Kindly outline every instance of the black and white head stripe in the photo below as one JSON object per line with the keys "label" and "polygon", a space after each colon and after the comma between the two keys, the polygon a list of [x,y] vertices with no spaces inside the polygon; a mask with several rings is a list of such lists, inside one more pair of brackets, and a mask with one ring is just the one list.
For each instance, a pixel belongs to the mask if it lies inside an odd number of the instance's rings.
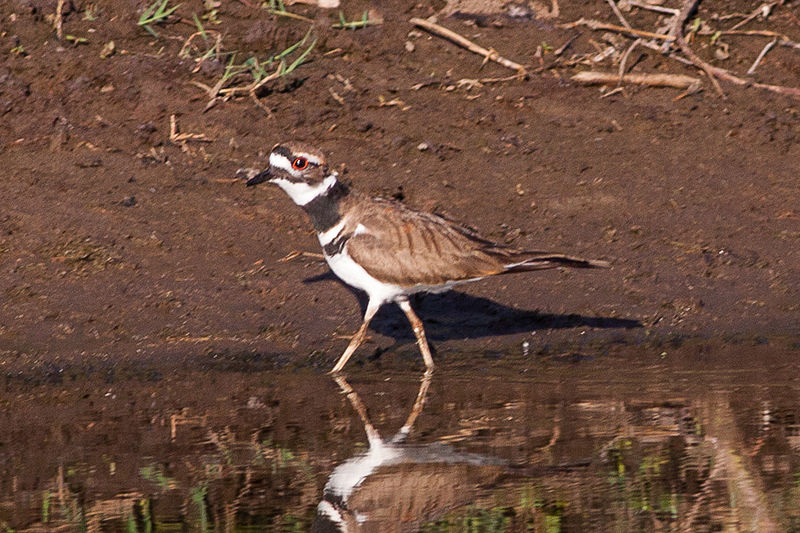
{"label": "black and white head stripe", "polygon": [[270,154],[269,161],[271,167],[285,171],[295,178],[301,178],[309,165],[317,167],[321,165],[321,160],[313,154],[299,153],[292,154],[289,150],[282,147],[278,147]]}

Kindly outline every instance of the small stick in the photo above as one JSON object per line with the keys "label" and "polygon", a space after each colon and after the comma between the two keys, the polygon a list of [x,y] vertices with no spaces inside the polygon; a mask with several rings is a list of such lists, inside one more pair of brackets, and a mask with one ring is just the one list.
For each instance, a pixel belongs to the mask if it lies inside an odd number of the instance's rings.
{"label": "small stick", "polygon": [[[683,33],[683,26],[691,13],[695,11],[700,0],[685,0],[683,5],[678,15],[674,19],[670,31],[676,38],[675,42],[684,53],[695,65],[704,70],[719,96],[725,100],[726,96],[715,76],[714,70],[716,68],[702,60],[691,48],[685,40]],[[665,51],[662,46],[662,51]]]}
{"label": "small stick", "polygon": [[777,38],[777,44],[780,46],[788,47],[796,49],[800,49],[800,43],[791,40],[785,35],[777,32],[766,30],[729,30],[725,31],[721,31],[719,35],[760,36]]}
{"label": "small stick", "polygon": [[624,27],[630,30],[632,27],[624,17],[620,11],[614,0],[607,0],[612,10]]}
{"label": "small stick", "polygon": [[280,65],[275,71],[258,82],[251,85],[249,89],[249,94],[254,103],[261,109],[265,112],[268,118],[272,118],[272,111],[258,99],[256,92],[259,89],[267,83],[281,76],[281,69]]}
{"label": "small stick", "polygon": [[729,35],[752,36],[772,37],[778,40],[777,44],[781,46],[788,47],[796,49],[800,49],[800,43],[791,40],[784,34],[767,30],[728,30],[720,32],[720,35]]}
{"label": "small stick", "polygon": [[629,0],[628,4],[639,8],[676,16],[678,15],[680,10],[676,9],[670,8],[654,5],[641,3],[635,0]]}
{"label": "small stick", "polygon": [[[690,15],[696,8],[699,0],[687,1],[674,17],[669,29],[668,34],[674,38],[679,36],[683,37],[683,26]],[[666,42],[661,45],[661,52],[666,53],[670,47],[670,43]]]}
{"label": "small stick", "polygon": [[63,40],[63,11],[65,0],[58,0],[56,8],[55,18],[54,22],[58,40]]}
{"label": "small stick", "polygon": [[[682,35],[682,30],[678,34],[676,41],[681,49],[690,61],[691,61],[705,72],[719,96],[724,99],[727,98],[725,94],[717,80],[717,76],[722,77],[722,73],[727,74],[727,71],[713,66],[701,59],[688,45]],[[690,2],[695,0],[687,0]]]}
{"label": "small stick", "polygon": [[307,257],[319,260],[324,260],[324,256],[321,254],[312,252],[297,250],[295,250],[290,252],[282,258],[277,261],[282,263],[291,261],[299,257]]}
{"label": "small stick", "polygon": [[170,117],[170,131],[169,140],[174,143],[180,143],[188,141],[211,142],[204,134],[184,133],[179,133],[177,124],[176,115],[172,114]]}
{"label": "small stick", "polygon": [[621,58],[618,72],[619,78],[618,85],[622,84],[624,74],[626,70],[626,66],[628,58],[635,47],[636,47],[640,44],[642,40],[637,38],[628,48]]}
{"label": "small stick", "polygon": [[731,30],[735,30],[751,21],[759,15],[768,16],[772,9],[778,2],[763,3],[744,19],[729,29]]}
{"label": "small stick", "polygon": [[[669,51],[665,54],[667,58],[668,57],[688,66],[694,66],[694,63],[687,59],[673,52]],[[660,47],[658,44],[648,41],[641,41],[640,45],[655,51],[660,51]]]}
{"label": "small stick", "polygon": [[621,93],[625,94],[625,87],[621,86],[619,86],[605,93],[600,96],[600,99],[604,99],[619,93]]}
{"label": "small stick", "polygon": [[411,23],[424,29],[434,34],[445,38],[463,47],[472,52],[484,57],[486,61],[491,60],[516,71],[521,74],[526,74],[526,68],[520,64],[498,55],[495,51],[486,49],[478,45],[458,34],[444,27],[426,20],[414,17],[410,19]]}
{"label": "small stick", "polygon": [[800,49],[800,43],[794,42],[795,41],[785,40],[782,39],[778,41],[779,46],[789,47],[795,49]]}
{"label": "small stick", "polygon": [[772,48],[780,41],[776,38],[766,44],[752,65],[745,74],[749,75],[753,74],[755,70],[765,56],[769,51]]}
{"label": "small stick", "polygon": [[582,33],[578,32],[564,43],[564,44],[554,51],[554,57],[560,57],[564,52]]}
{"label": "small stick", "polygon": [[582,25],[588,27],[593,30],[601,30],[612,31],[631,35],[639,37],[658,39],[668,41],[674,41],[675,37],[670,35],[651,32],[609,24],[601,21],[582,18],[574,22],[562,25],[560,26],[567,29]]}
{"label": "small stick", "polygon": [[467,86],[468,88],[479,87],[484,84],[507,82],[522,78],[524,75],[519,73],[514,75],[505,77],[493,78],[470,79],[466,78],[461,79],[456,82],[457,87]]}
{"label": "small stick", "polygon": [[786,35],[771,31],[767,30],[726,30],[720,31],[720,35],[730,35],[753,36],[759,36],[781,38],[787,40],[789,39]]}
{"label": "small stick", "polygon": [[629,73],[624,75],[621,80],[619,75],[615,73],[595,71],[584,71],[578,73],[571,77],[571,80],[584,84],[590,85],[595,84],[610,84],[622,81],[642,85],[668,87],[672,87],[682,89],[699,88],[701,83],[699,79],[691,76],[676,74],[661,74]]}

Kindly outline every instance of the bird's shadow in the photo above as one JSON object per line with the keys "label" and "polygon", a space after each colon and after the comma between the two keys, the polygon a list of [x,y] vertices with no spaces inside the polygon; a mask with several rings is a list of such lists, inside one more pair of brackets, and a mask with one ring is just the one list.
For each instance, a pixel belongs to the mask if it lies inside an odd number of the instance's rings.
{"label": "bird's shadow", "polygon": [[[610,317],[587,316],[578,314],[558,314],[544,313],[534,310],[522,310],[503,305],[492,300],[456,291],[450,291],[443,293],[411,296],[412,306],[424,324],[427,336],[432,341],[444,341],[453,339],[478,338],[541,330],[583,327],[630,329],[644,327],[639,320]],[[380,334],[392,337],[399,342],[415,338],[404,313],[395,305],[383,305],[370,324],[370,329]],[[363,315],[367,304],[366,295],[342,282],[330,272],[304,279],[304,283],[335,280],[356,295]]]}

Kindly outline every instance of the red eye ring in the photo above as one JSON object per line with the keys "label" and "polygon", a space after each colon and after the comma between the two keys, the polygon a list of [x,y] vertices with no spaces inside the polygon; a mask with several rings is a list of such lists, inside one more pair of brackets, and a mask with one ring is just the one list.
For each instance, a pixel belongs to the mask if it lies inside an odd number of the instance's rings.
{"label": "red eye ring", "polygon": [[293,160],[292,164],[292,168],[296,170],[305,170],[308,166],[308,159],[304,157],[298,157]]}

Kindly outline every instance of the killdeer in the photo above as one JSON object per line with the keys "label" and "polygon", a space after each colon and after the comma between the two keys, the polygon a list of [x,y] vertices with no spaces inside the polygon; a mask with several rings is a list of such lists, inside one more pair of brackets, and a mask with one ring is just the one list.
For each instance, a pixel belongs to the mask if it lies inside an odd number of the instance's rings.
{"label": "killdeer", "polygon": [[394,301],[407,316],[426,366],[431,371],[434,365],[423,325],[409,304],[409,295],[424,292],[443,292],[460,283],[476,281],[489,276],[562,267],[583,268],[607,267],[609,263],[547,252],[518,250],[486,240],[472,231],[431,213],[414,210],[394,201],[366,196],[351,189],[338,179],[338,173],[329,167],[322,151],[301,143],[290,142],[274,146],[269,157],[269,167],[246,181],[248,187],[266,181],[278,185],[307,213],[315,229],[329,267],[344,282],[367,293],[368,303],[362,323],[331,372],[340,372],[365,337],[370,321],[383,304]]}
{"label": "killdeer", "polygon": [[325,485],[311,532],[398,531],[417,531],[424,523],[432,521],[448,511],[473,503],[482,489],[493,484],[510,471],[507,461],[490,456],[458,451],[442,440],[424,444],[407,442],[409,435],[413,434],[415,422],[423,409],[431,382],[431,373],[426,371],[422,378],[417,396],[405,423],[392,438],[383,438],[370,421],[366,407],[357,393],[340,373],[335,377],[335,381],[361,420],[367,437],[368,448],[336,466]]}

